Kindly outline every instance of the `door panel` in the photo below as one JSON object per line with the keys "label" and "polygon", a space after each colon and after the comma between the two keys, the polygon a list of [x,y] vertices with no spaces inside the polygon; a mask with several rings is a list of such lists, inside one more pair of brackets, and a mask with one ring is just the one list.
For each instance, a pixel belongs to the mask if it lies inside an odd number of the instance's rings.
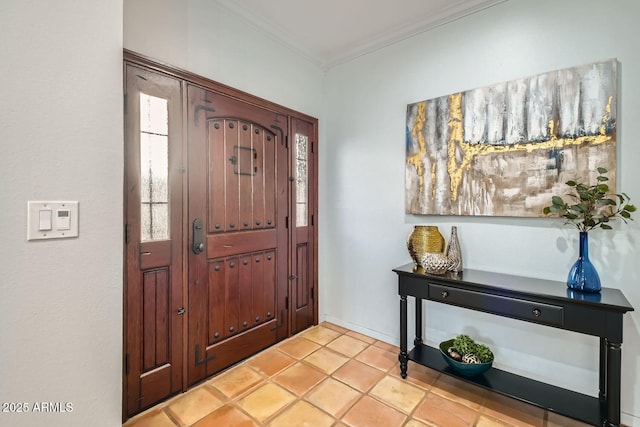
{"label": "door panel", "polygon": [[124,335],[125,363],[124,395],[126,415],[132,415],[177,392],[182,389],[183,318],[180,314],[182,305],[182,174],[180,170],[182,163],[182,128],[181,83],[176,80],[132,66],[127,64],[125,71],[125,238]]}
{"label": "door panel", "polygon": [[317,273],[315,260],[316,244],[315,214],[316,210],[317,187],[315,178],[315,129],[313,124],[293,117],[291,121],[293,151],[291,168],[293,172],[294,184],[292,191],[292,226],[291,259],[292,271],[291,278],[292,306],[291,325],[292,333],[296,333],[311,326],[317,322],[315,295]]}
{"label": "door panel", "polygon": [[286,117],[194,86],[188,86],[188,105],[189,201],[188,206],[190,221],[201,219],[204,232],[202,252],[191,251],[189,255],[189,282],[188,293],[189,309],[188,348],[189,358],[188,373],[189,383],[196,382],[287,336],[286,308],[287,288],[287,197],[288,181],[286,173],[288,152],[285,143]]}

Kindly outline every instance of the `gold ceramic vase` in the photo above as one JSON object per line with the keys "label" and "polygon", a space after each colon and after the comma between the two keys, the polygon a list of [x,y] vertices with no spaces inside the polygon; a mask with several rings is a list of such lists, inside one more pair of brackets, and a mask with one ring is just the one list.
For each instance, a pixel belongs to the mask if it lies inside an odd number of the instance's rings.
{"label": "gold ceramic vase", "polygon": [[442,253],[445,248],[445,242],[444,238],[439,231],[437,226],[427,226],[417,225],[409,235],[407,239],[407,247],[410,255],[413,261],[416,266],[421,266],[422,259],[426,253]]}

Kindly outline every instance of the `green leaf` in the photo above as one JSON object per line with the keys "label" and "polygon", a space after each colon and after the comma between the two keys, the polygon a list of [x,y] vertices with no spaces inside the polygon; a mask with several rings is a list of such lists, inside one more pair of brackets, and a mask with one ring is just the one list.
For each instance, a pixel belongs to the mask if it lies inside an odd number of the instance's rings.
{"label": "green leaf", "polygon": [[579,193],[579,199],[582,201],[588,201],[590,197],[588,193],[582,192],[583,193]]}
{"label": "green leaf", "polygon": [[586,213],[590,211],[589,205],[588,205],[584,203],[581,203],[575,206],[579,206],[579,209],[582,211],[580,212]]}
{"label": "green leaf", "polygon": [[[591,185],[587,182],[580,182],[576,180],[570,180],[565,183],[571,189],[561,197],[552,195],[551,205],[542,209],[545,214],[555,213],[566,219],[566,224],[573,224],[581,231],[588,231],[596,228],[611,229],[608,223],[618,218],[625,222],[632,220],[631,213],[636,211],[636,207],[630,203],[630,199],[626,193],[610,194],[610,188],[607,183],[610,179],[604,175],[608,172],[606,168],[598,167],[599,176],[595,177],[597,181],[595,185]],[[572,198],[573,204],[565,202],[562,197],[567,196]]]}
{"label": "green leaf", "polygon": [[599,226],[603,229],[610,230],[612,229],[612,227],[608,225],[603,223],[604,224],[602,224]]}

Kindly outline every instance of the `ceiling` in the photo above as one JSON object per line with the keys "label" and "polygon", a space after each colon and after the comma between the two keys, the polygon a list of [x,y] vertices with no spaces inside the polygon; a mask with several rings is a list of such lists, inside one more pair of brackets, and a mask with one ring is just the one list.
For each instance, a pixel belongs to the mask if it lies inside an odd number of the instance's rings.
{"label": "ceiling", "polygon": [[267,34],[301,53],[322,67],[327,68],[433,28],[509,0],[216,0],[227,9],[242,16]]}

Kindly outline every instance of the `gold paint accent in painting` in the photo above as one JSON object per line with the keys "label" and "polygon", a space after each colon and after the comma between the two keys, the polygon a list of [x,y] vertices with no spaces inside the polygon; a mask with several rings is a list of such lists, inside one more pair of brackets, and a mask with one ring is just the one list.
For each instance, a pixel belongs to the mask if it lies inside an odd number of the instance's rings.
{"label": "gold paint accent in painting", "polygon": [[[452,200],[456,201],[463,172],[470,167],[471,162],[475,156],[522,152],[531,153],[538,150],[561,149],[571,146],[590,145],[597,145],[605,143],[612,140],[615,135],[607,135],[604,123],[601,127],[599,134],[572,138],[559,138],[554,134],[555,124],[554,120],[549,120],[549,131],[550,139],[544,141],[533,143],[520,143],[509,145],[471,144],[463,142],[451,135],[448,142],[449,157],[448,170],[451,182],[451,192]],[[455,154],[456,148],[460,150],[461,154],[461,161],[458,165],[456,159],[451,153]],[[455,118],[459,113],[461,116],[461,111],[452,110],[450,114]],[[452,119],[449,121],[450,127],[458,121]],[[462,130],[460,121],[460,133]],[[602,120],[606,119],[606,114]],[[610,112],[610,103],[608,106]]]}
{"label": "gold paint accent in painting", "polygon": [[464,150],[462,157],[462,164],[459,166],[456,165],[456,146],[463,146],[463,129],[462,124],[463,120],[462,107],[462,93],[449,95],[449,101],[450,105],[449,109],[450,117],[448,121],[449,130],[448,153],[448,173],[450,178],[451,192],[451,197],[454,202],[457,198],[458,190],[462,180],[462,173],[468,166],[471,159],[467,159]]}
{"label": "gold paint accent in painting", "polygon": [[418,139],[418,151],[407,158],[407,163],[413,165],[416,169],[416,173],[418,177],[418,193],[423,195],[424,189],[424,168],[422,160],[427,154],[426,142],[423,131],[426,121],[426,102],[421,102],[417,104],[418,110],[415,116],[415,122],[411,134],[414,137]]}

